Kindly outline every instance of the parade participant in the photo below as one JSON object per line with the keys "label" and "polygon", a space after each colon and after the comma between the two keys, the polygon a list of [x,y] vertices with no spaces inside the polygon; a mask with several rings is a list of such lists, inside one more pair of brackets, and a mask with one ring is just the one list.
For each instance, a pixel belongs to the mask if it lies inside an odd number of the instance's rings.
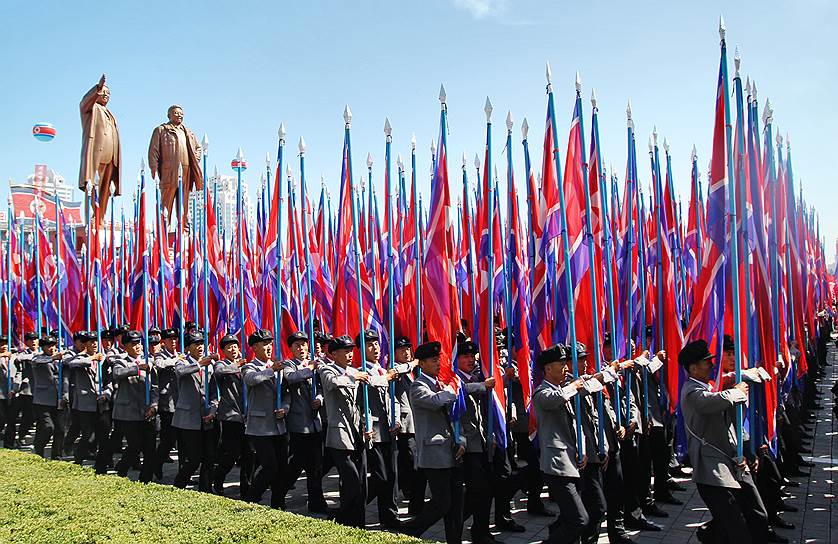
{"label": "parade participant", "polygon": [[45,457],[45,447],[52,438],[51,459],[56,460],[61,458],[65,429],[65,416],[64,412],[69,403],[69,373],[58,369],[63,363],[64,354],[58,351],[57,338],[50,336],[44,336],[38,341],[44,352],[34,356],[31,360],[32,367],[33,401],[33,407],[36,418],[36,429],[33,446],[36,454]]}
{"label": "parade participant", "polygon": [[408,514],[414,516],[420,513],[424,504],[426,481],[423,471],[417,469],[415,463],[416,450],[414,421],[409,399],[409,392],[411,385],[415,378],[414,373],[418,363],[413,357],[411,341],[403,336],[396,339],[394,345],[394,356],[396,365],[409,365],[410,370],[404,374],[400,374],[396,382],[396,390],[397,404],[399,408],[399,420],[400,424],[397,436],[397,470],[399,487],[403,495],[408,501]]}
{"label": "parade participant", "polygon": [[[63,360],[63,366],[69,370],[69,378],[70,404],[72,405],[76,387],[76,372],[69,368],[69,364],[76,356],[84,351],[83,343],[83,339],[85,331],[77,331],[72,334],[72,346],[65,350],[65,356]],[[67,421],[69,422],[63,444],[64,451],[63,456],[73,456],[75,449],[75,443],[80,434],[81,428],[81,424],[78,412],[70,409]],[[53,336],[58,336],[58,331],[54,331]]]}
{"label": "parade participant", "polygon": [[13,410],[12,405],[16,394],[19,389],[19,383],[20,377],[16,370],[13,360],[14,356],[8,349],[8,339],[4,337],[0,339],[0,435],[5,436],[8,432],[8,427],[14,427],[16,422],[12,418]]}
{"label": "parade participant", "polygon": [[217,413],[221,429],[220,450],[213,481],[213,491],[219,495],[224,495],[223,485],[227,475],[238,461],[240,461],[239,496],[244,499],[248,494],[253,462],[253,456],[245,434],[244,413],[244,392],[241,369],[247,362],[242,356],[237,336],[228,334],[222,337],[219,343],[220,357],[214,366],[214,386],[218,387],[219,405]]}
{"label": "parade participant", "polygon": [[79,465],[93,453],[97,454],[99,448],[106,444],[110,429],[110,413],[107,403],[111,396],[112,390],[110,383],[105,383],[100,372],[103,367],[104,354],[98,352],[98,341],[95,333],[88,331],[81,331],[77,334],[82,351],[71,358],[67,365],[74,377],[71,393],[71,409],[80,426],[80,439],[74,450],[74,461]]}
{"label": "parade participant", "polygon": [[248,344],[253,352],[255,358],[241,367],[242,378],[247,389],[247,408],[245,416],[245,433],[253,448],[259,467],[253,478],[247,496],[247,500],[258,503],[267,489],[271,487],[271,499],[270,504],[272,508],[284,508],[285,502],[282,486],[283,473],[286,467],[288,450],[286,418],[289,411],[288,395],[282,394],[282,379],[283,363],[273,358],[273,337],[267,329],[259,329],[248,337]]}
{"label": "parade participant", "polygon": [[430,489],[431,498],[415,521],[409,525],[407,533],[418,537],[440,520],[444,519],[445,540],[449,544],[458,544],[462,542],[463,515],[463,479],[462,464],[467,442],[464,436],[459,436],[459,441],[455,440],[454,431],[449,415],[451,407],[457,400],[457,395],[438,381],[441,346],[439,342],[433,341],[417,346],[415,354],[422,372],[410,386],[410,400],[413,413],[416,438],[416,467],[424,472]]}
{"label": "parade participant", "polygon": [[685,369],[689,377],[682,387],[680,398],[684,422],[688,437],[689,456],[693,469],[693,479],[703,500],[714,518],[709,531],[711,541],[741,544],[767,541],[767,516],[745,461],[737,458],[737,438],[734,426],[736,405],[746,405],[748,398],[748,384],[741,382],[726,390],[714,392],[708,384],[712,375],[714,357],[703,340],[686,343],[679,354],[678,361]]}
{"label": "parade participant", "polygon": [[158,406],[159,428],[159,441],[156,454],[157,465],[155,475],[158,479],[162,479],[162,472],[163,464],[173,462],[171,452],[176,443],[177,433],[172,425],[177,399],[177,378],[175,372],[175,365],[180,358],[176,346],[179,336],[177,329],[169,328],[161,330],[162,348],[154,355],[154,366],[156,370],[159,388],[159,402]]}
{"label": "parade participant", "polygon": [[324,399],[328,421],[326,444],[340,477],[340,507],[335,516],[336,521],[345,525],[361,528],[365,527],[365,465],[364,458],[366,442],[361,434],[362,417],[359,408],[361,384],[369,382],[369,375],[351,367],[355,344],[349,336],[344,335],[334,338],[329,345],[329,352],[334,362],[321,370]]}
{"label": "parade participant", "polygon": [[[315,374],[316,366],[309,352],[309,340],[305,333],[297,331],[286,337],[286,343],[293,354],[292,358],[284,361],[284,381],[289,397],[290,410],[286,419],[289,435],[289,445],[290,455],[283,485],[285,493],[297,480],[304,469],[306,473],[308,511],[315,513],[328,513],[322,487],[323,446],[321,436],[322,424],[319,412],[323,402],[323,396]],[[314,386],[317,394],[312,394]]]}
{"label": "parade participant", "polygon": [[577,450],[577,430],[575,424],[574,397],[584,386],[583,379],[571,380],[569,365],[571,356],[566,346],[558,344],[541,352],[535,362],[543,369],[544,379],[534,393],[532,402],[539,431],[540,449],[540,466],[551,495],[559,506],[560,517],[549,526],[549,535],[545,542],[553,544],[575,542],[587,527],[590,519],[579,493],[580,471],[586,467],[589,458],[585,451],[585,436],[581,437],[582,451]]}
{"label": "parade participant", "polygon": [[[397,402],[392,402],[389,393],[389,384],[398,377],[396,369],[385,369],[380,365],[381,350],[378,333],[369,328],[364,333],[365,356],[369,375],[368,388],[369,415],[371,423],[368,439],[371,445],[366,450],[369,477],[367,483],[367,504],[377,498],[379,522],[382,527],[388,529],[396,529],[400,527],[396,502],[396,435],[400,427],[399,408]],[[355,340],[356,347],[361,345],[360,333]]]}
{"label": "parade participant", "polygon": [[217,446],[217,432],[215,421],[218,404],[217,388],[207,386],[207,382],[211,380],[213,362],[219,358],[217,354],[205,354],[204,334],[194,331],[185,336],[184,345],[187,354],[185,358],[179,358],[175,366],[178,388],[178,396],[172,421],[172,426],[177,429],[178,453],[182,460],[173,485],[185,489],[195,472],[200,467],[198,490],[205,492],[212,492],[212,474]]}
{"label": "parade participant", "polygon": [[143,335],[136,331],[128,331],[119,339],[125,349],[125,354],[109,356],[109,361],[112,366],[112,378],[115,386],[113,414],[114,427],[119,429],[126,441],[126,447],[120,460],[116,465],[117,475],[126,476],[130,466],[142,451],[143,458],[139,478],[141,482],[151,482],[155,460],[155,432],[154,421],[158,400],[158,389],[156,377],[143,352]]}
{"label": "parade participant", "polygon": [[101,340],[100,345],[100,351],[105,354],[106,357],[113,354],[114,342],[114,331],[111,329],[102,329],[99,336]]}
{"label": "parade participant", "polygon": [[[34,416],[32,388],[32,358],[40,351],[38,334],[34,332],[25,332],[24,337],[24,348],[14,357],[15,372],[19,377],[18,391],[12,400],[11,407],[8,416],[3,445],[7,448],[22,448],[22,439],[30,433],[34,420]],[[19,426],[15,425],[20,417]]]}
{"label": "parade participant", "polygon": [[487,444],[485,421],[489,396],[495,381],[494,377],[484,378],[476,363],[477,345],[471,341],[465,341],[457,345],[457,370],[466,394],[466,409],[460,421],[461,431],[467,445],[463,465],[466,491],[463,518],[472,517],[471,540],[479,544],[496,542],[489,530],[489,520],[492,498],[489,475],[493,472]]}

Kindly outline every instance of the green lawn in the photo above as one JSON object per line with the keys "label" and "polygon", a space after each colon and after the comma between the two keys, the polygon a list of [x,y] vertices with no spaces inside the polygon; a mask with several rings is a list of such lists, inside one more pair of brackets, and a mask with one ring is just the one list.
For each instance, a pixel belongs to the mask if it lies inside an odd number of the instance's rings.
{"label": "green lawn", "polygon": [[307,542],[351,544],[358,542],[383,543],[420,541],[409,537],[382,532],[357,530],[330,522],[279,511],[226,498],[155,484],[142,484],[115,476],[96,476],[93,471],[65,462],[46,461],[32,454],[0,449],[0,542],[65,543],[111,542],[118,543],[168,543],[193,542],[197,543],[260,542],[302,543]]}

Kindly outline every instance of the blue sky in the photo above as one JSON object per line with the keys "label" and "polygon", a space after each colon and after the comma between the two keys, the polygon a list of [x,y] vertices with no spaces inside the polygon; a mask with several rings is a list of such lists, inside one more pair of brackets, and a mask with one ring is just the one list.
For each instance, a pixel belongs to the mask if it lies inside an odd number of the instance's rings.
{"label": "blue sky", "polygon": [[[586,132],[590,127],[590,93],[593,86],[598,96],[604,160],[622,177],[626,162],[625,105],[630,97],[642,153],[654,123],[671,144],[676,190],[688,199],[690,149],[696,144],[701,172],[706,171],[712,134],[712,113],[719,56],[717,26],[720,13],[726,18],[731,61],[735,44],[741,47],[743,74],[756,78],[761,104],[769,97],[775,110],[775,126],[791,136],[796,180],[802,180],[807,199],[818,204],[829,256],[838,230],[838,216],[830,208],[838,199],[831,132],[838,119],[833,97],[838,83],[838,52],[834,39],[838,8],[827,0],[744,2],[517,2],[498,0],[432,0],[425,2],[196,2],[151,0],[113,3],[5,1],[0,8],[0,64],[6,77],[0,89],[0,176],[22,180],[36,163],[47,163],[73,181],[77,177],[80,146],[79,100],[105,71],[111,91],[110,109],[118,119],[123,147],[123,185],[132,188],[153,127],[162,122],[171,103],[184,105],[187,126],[210,139],[209,163],[230,174],[229,163],[240,146],[251,165],[248,176],[257,179],[267,153],[275,156],[278,125],[284,121],[293,149],[302,134],[307,144],[307,178],[316,190],[321,172],[335,196],[340,170],[344,104],[353,109],[353,161],[356,175],[364,171],[367,151],[375,156],[374,179],[381,193],[384,150],[383,122],[388,115],[393,126],[394,152],[408,158],[412,132],[418,139],[418,173],[425,195],[429,184],[429,144],[438,134],[440,82],[447,88],[449,111],[449,172],[458,183],[461,152],[467,151],[471,178],[473,157],[485,147],[484,104],[487,94],[494,104],[494,162],[504,166],[505,116],[510,109],[515,120],[513,154],[518,182],[524,179],[520,121],[528,117],[533,163],[540,164],[545,111],[544,61],[552,62],[561,148],[566,146],[577,68],[583,80]],[[55,123],[59,135],[48,145],[35,141],[29,131],[38,120]],[[644,185],[650,180],[646,161],[638,163]]]}

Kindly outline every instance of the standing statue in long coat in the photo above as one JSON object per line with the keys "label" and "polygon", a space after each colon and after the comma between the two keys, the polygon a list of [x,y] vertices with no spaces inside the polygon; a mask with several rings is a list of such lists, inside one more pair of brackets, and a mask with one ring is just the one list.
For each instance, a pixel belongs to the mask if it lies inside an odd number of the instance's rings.
{"label": "standing statue in long coat", "polygon": [[80,103],[80,111],[82,130],[82,142],[79,181],[79,189],[86,193],[88,185],[92,186],[98,180],[98,220],[105,216],[112,186],[114,195],[120,195],[120,155],[121,151],[118,128],[116,120],[107,107],[110,95],[109,89],[105,82],[107,77],[103,74],[98,83],[87,92]]}

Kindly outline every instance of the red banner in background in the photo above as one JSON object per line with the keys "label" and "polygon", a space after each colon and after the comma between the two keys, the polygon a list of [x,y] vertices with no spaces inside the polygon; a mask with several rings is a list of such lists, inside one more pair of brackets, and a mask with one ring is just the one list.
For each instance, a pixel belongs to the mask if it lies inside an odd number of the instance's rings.
{"label": "red banner in background", "polygon": [[[37,209],[42,219],[54,223],[56,220],[55,197],[50,191],[40,190],[30,186],[12,186],[10,189],[15,217],[20,217],[22,212],[24,218],[33,220]],[[81,209],[81,202],[69,202],[62,199],[61,201],[66,220],[71,223],[82,224]],[[36,166],[36,177],[38,175]]]}

